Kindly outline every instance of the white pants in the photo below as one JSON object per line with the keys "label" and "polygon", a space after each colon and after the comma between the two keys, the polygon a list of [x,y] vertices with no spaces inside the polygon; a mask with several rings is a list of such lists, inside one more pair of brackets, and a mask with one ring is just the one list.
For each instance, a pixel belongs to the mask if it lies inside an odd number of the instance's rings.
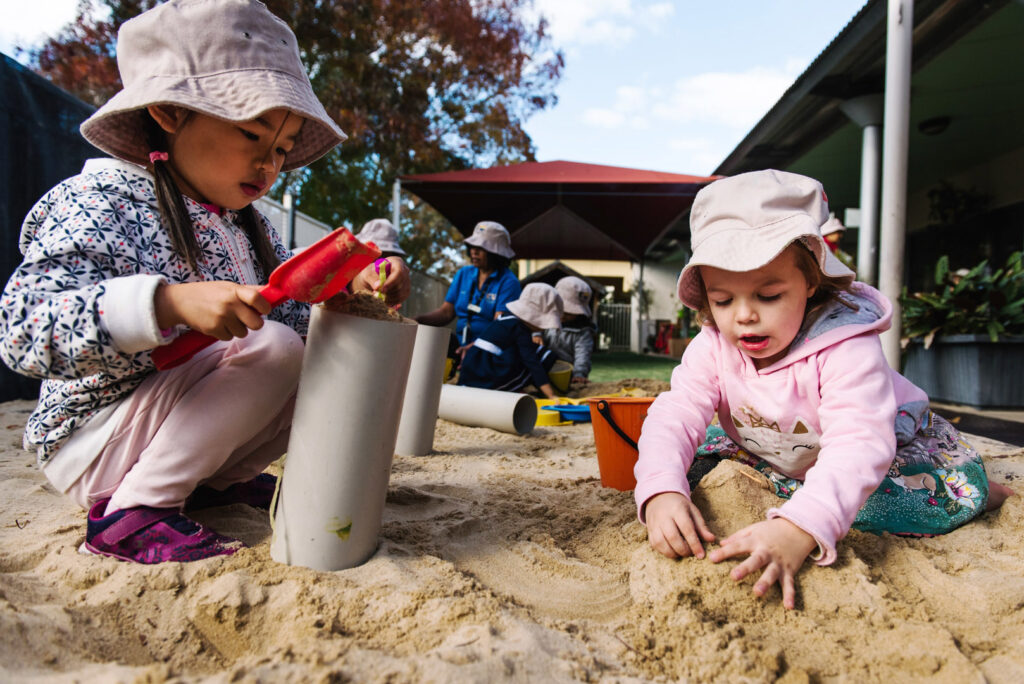
{"label": "white pants", "polygon": [[124,401],[129,403],[125,416],[95,460],[67,492],[84,508],[103,498],[112,497],[106,512],[139,506],[178,508],[198,485],[207,484],[218,489],[254,478],[286,450],[303,353],[303,342],[294,329],[269,320],[260,330],[252,331],[245,337],[212,344],[180,367],[152,374]]}

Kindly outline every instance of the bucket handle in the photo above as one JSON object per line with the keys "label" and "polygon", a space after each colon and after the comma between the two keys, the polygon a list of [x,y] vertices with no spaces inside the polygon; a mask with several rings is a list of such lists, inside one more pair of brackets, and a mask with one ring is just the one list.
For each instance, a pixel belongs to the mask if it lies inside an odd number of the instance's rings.
{"label": "bucket handle", "polygon": [[598,411],[607,422],[612,429],[629,445],[634,449],[638,451],[638,444],[618,426],[613,419],[611,413],[608,403],[603,399],[596,402],[596,407]]}

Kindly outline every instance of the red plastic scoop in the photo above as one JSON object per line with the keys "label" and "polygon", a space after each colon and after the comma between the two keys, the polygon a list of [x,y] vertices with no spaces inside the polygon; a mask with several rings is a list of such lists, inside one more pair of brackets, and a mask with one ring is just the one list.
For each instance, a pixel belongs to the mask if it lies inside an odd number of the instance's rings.
{"label": "red plastic scoop", "polygon": [[[312,303],[322,302],[341,291],[359,272],[380,256],[381,252],[373,243],[362,243],[347,229],[339,228],[283,263],[272,272],[266,285],[260,289],[260,294],[274,307],[288,299]],[[158,370],[173,368],[189,360],[197,352],[215,342],[217,338],[190,329],[168,344],[152,350],[152,358]]]}

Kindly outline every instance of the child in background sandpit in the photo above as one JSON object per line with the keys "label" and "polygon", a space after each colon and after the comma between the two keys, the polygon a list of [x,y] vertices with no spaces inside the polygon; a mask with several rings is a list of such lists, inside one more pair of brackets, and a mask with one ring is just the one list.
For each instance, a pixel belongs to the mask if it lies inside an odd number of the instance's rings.
{"label": "child in background sandpit", "polygon": [[568,276],[556,281],[555,288],[563,301],[564,309],[560,328],[545,329],[542,334],[542,343],[552,350],[558,358],[572,364],[571,385],[576,388],[586,386],[591,368],[591,361],[597,329],[592,317],[592,290],[583,279],[573,276]]}
{"label": "child in background sandpit", "polygon": [[[273,310],[257,288],[290,253],[252,202],[267,193],[281,172],[299,168],[322,156],[346,138],[314,95],[290,28],[253,0],[170,1],[125,22],[118,34],[117,57],[124,88],[81,125],[85,139],[119,159],[89,160],[82,173],[61,183],[37,203],[23,224],[21,243],[24,260],[5,287],[0,316],[0,354],[15,371],[44,379],[39,402],[28,422],[24,441],[53,485],[89,510],[84,551],[142,563],[194,560],[233,553],[242,543],[214,532],[182,515],[184,510],[240,502],[267,509],[275,479],[261,472],[286,449],[310,306],[289,300]],[[156,373],[150,351],[174,339],[186,326],[220,339],[177,368]],[[373,264],[356,277],[352,289],[381,289],[393,303],[408,297],[410,277],[402,259],[392,259],[391,277],[381,286]]]}
{"label": "child in background sandpit", "polygon": [[356,238],[365,243],[370,242],[374,243],[381,252],[382,257],[406,257],[407,253],[402,249],[398,241],[398,232],[389,220],[381,218],[371,220],[364,224]]}
{"label": "child in background sandpit", "polygon": [[[692,257],[678,280],[678,296],[685,305],[700,312],[704,324],[672,375],[671,390],[658,396],[648,413],[639,442],[635,498],[652,546],[667,557],[704,556],[703,543],[716,540],[691,499],[686,476],[697,455],[734,458],[759,470],[785,503],[767,512],[767,519],[728,535],[710,555],[712,562],[747,555],[730,573],[735,581],[764,568],[752,591],[760,597],[778,580],[786,608],[795,607],[795,577],[808,555],[821,566],[836,560],[836,544],[850,529],[920,536],[946,533],[1002,503],[1011,490],[988,480],[980,457],[947,421],[930,411],[926,394],[887,366],[877,334],[890,327],[891,305],[881,293],[853,279],[853,273],[832,255],[819,233],[828,216],[827,201],[819,182],[799,175],[771,170],[743,174],[714,182],[699,192],[691,210]],[[724,431],[706,430],[717,410]]]}
{"label": "child in background sandpit", "polygon": [[555,353],[533,341],[531,334],[547,328],[559,328],[563,309],[562,299],[551,285],[540,283],[531,283],[525,287],[518,299],[507,303],[508,314],[503,314],[486,328],[467,350],[459,374],[458,384],[480,388],[518,392],[530,382],[549,398],[558,397],[548,377],[548,372],[556,361]]}

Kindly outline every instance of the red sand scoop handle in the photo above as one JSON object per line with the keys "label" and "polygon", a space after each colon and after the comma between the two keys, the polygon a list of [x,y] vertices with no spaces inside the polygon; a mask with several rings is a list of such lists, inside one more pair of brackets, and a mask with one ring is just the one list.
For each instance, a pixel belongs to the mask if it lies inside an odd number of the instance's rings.
{"label": "red sand scoop handle", "polygon": [[[260,289],[260,294],[274,307],[288,299],[312,303],[322,302],[338,293],[362,270],[380,256],[380,251],[372,242],[362,243],[345,228],[339,228],[278,266],[271,274],[267,284]],[[166,345],[153,349],[151,356],[158,370],[166,370],[180,365],[191,359],[194,354],[218,340],[214,337],[190,329]]]}

